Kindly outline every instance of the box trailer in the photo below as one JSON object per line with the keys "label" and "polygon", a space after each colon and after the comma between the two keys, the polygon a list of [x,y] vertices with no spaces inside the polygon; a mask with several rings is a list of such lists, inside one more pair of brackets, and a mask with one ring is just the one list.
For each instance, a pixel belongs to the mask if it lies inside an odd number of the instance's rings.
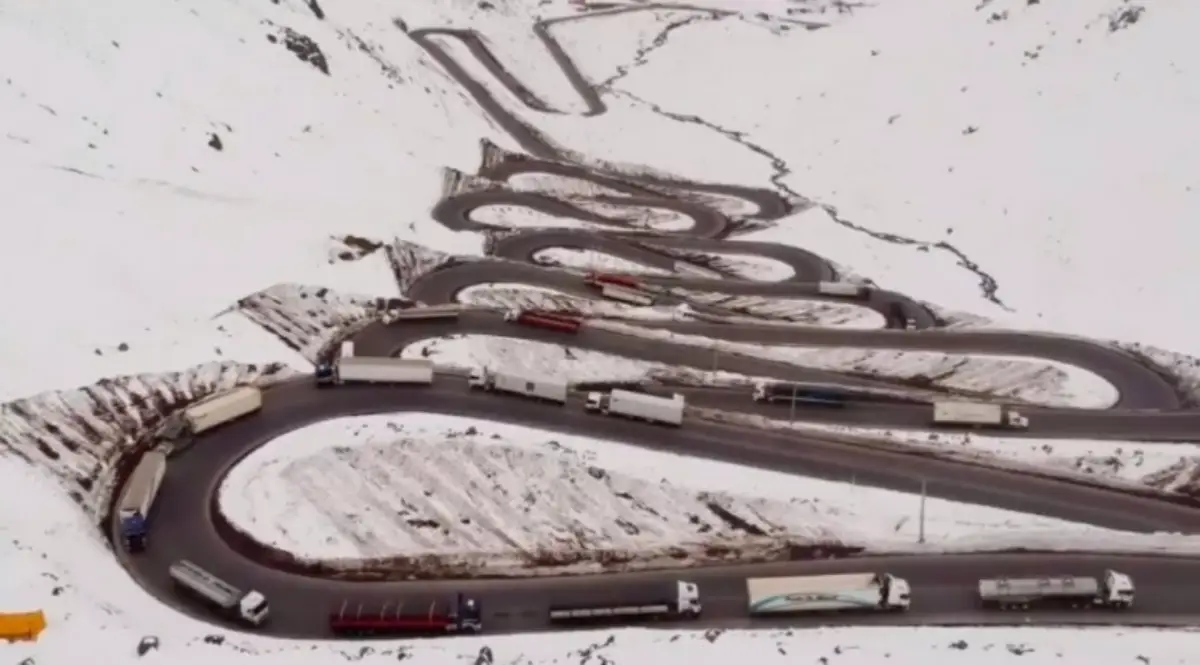
{"label": "box trailer", "polygon": [[703,612],[697,583],[683,581],[673,581],[666,583],[652,583],[630,587],[623,586],[615,587],[602,586],[579,590],[551,603],[548,612],[549,621],[553,624],[572,624],[629,623],[649,621],[699,618]]}
{"label": "box trailer", "polygon": [[504,317],[505,321],[560,332],[577,333],[582,325],[582,318],[572,317],[528,310],[507,311]]}
{"label": "box trailer", "polygon": [[441,305],[426,307],[419,307],[397,310],[390,310],[382,314],[380,318],[381,322],[388,325],[401,321],[446,320],[458,319],[463,309],[461,305],[455,304],[453,305]]}
{"label": "box trailer", "polygon": [[393,603],[386,603],[380,606],[367,606],[361,603],[354,604],[344,601],[339,608],[329,614],[328,622],[331,632],[340,636],[377,636],[478,634],[483,631],[482,606],[476,599],[467,597],[460,593],[453,598],[434,600],[401,599]]}
{"label": "box trailer", "polygon": [[868,299],[870,296],[870,289],[865,286],[848,282],[831,282],[823,281],[818,283],[817,288],[818,293],[822,295],[860,299]]}
{"label": "box trailer", "polygon": [[631,289],[640,289],[641,285],[640,281],[632,276],[598,272],[589,272],[585,278],[585,283],[598,288],[605,284],[610,284],[625,287]]}
{"label": "box trailer", "polygon": [[1027,429],[1030,421],[1016,410],[1004,405],[981,403],[965,401],[940,401],[934,401],[932,419],[933,425],[948,426],[986,427],[1006,429]]}
{"label": "box trailer", "polygon": [[268,602],[262,594],[255,590],[244,591],[224,581],[189,560],[180,560],[171,564],[168,570],[170,578],[175,582],[176,586],[225,616],[253,626],[261,626],[269,614]]}
{"label": "box trailer", "polygon": [[845,407],[847,402],[847,393],[841,387],[818,384],[776,382],[760,382],[755,385],[753,396],[754,401],[772,403],[779,402],[788,403],[795,402],[799,404],[839,408]]}
{"label": "box trailer", "polygon": [[646,293],[625,287],[611,284],[603,284],[601,287],[601,294],[604,298],[636,306],[650,306],[654,304],[654,298]]}
{"label": "box trailer", "polygon": [[979,581],[979,597],[981,606],[988,609],[1017,610],[1042,609],[1127,609],[1132,607],[1134,599],[1134,584],[1129,576],[1109,569],[1102,577],[1058,576],[1048,576],[1036,578],[1003,578],[983,579]]}
{"label": "box trailer", "polygon": [[263,402],[262,393],[257,387],[243,386],[207,398],[184,409],[183,419],[188,431],[192,434],[198,434],[261,409]]}
{"label": "box trailer", "polygon": [[334,365],[322,365],[317,368],[316,378],[318,385],[326,386],[347,383],[373,383],[430,385],[434,380],[434,363],[426,359],[406,359],[390,357],[372,357],[358,356],[339,359]]}
{"label": "box trailer", "polygon": [[152,450],[143,454],[125,486],[118,509],[119,528],[122,542],[127,551],[140,552],[146,549],[148,536],[148,520],[167,468],[168,453],[163,450]]}
{"label": "box trailer", "polygon": [[485,368],[474,368],[471,373],[468,382],[469,388],[483,390],[490,392],[503,392],[561,404],[566,404],[568,392],[568,384],[561,380],[546,378],[537,378],[513,373],[493,371]]}
{"label": "box trailer", "polygon": [[589,411],[610,415],[616,415],[632,419],[677,426],[682,425],[686,402],[682,394],[674,394],[671,398],[617,389],[609,393],[593,392],[588,394],[585,408]]}
{"label": "box trailer", "polygon": [[746,579],[749,614],[753,616],[815,612],[854,611],[874,612],[905,611],[910,607],[910,589],[908,581],[886,573],[856,573],[846,574],[759,578]]}

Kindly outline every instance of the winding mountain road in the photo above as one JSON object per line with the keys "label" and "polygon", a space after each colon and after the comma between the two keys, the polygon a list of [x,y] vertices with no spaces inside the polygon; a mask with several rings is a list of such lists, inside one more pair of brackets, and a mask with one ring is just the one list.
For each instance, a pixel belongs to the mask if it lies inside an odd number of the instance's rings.
{"label": "winding mountain road", "polygon": [[[173,559],[188,558],[237,584],[257,588],[271,599],[273,616],[263,632],[288,637],[328,637],[324,614],[345,599],[372,603],[460,589],[481,598],[489,633],[545,630],[545,611],[551,596],[583,587],[619,590],[651,580],[685,578],[700,581],[706,610],[702,625],[746,626],[743,578],[760,574],[885,569],[912,581],[914,602],[907,615],[839,617],[838,623],[968,624],[985,623],[1104,623],[1186,625],[1200,619],[1200,559],[1043,553],[905,557],[786,563],[595,577],[417,582],[348,582],[281,571],[231,534],[215,508],[218,486],[229,469],[254,449],[291,430],[337,416],[418,411],[477,417],[805,475],[913,491],[915,479],[926,479],[929,495],[1134,531],[1199,531],[1200,509],[1067,482],[807,437],[696,420],[677,431],[584,414],[578,393],[565,408],[470,392],[461,377],[440,374],[431,388],[344,387],[320,391],[308,380],[268,388],[263,411],[207,434],[172,462],[155,508],[151,548],[140,556],[119,555],[138,582],[164,601],[194,612],[172,592],[166,571]],[[446,265],[414,280],[408,295],[427,304],[452,303],[463,289],[477,284],[507,282],[545,287],[583,297],[596,297],[575,274],[531,264],[537,251],[558,247],[595,250],[658,268],[670,268],[676,260],[659,249],[731,253],[769,257],[793,267],[794,277],[775,283],[642,275],[646,283],[708,292],[817,300],[814,282],[837,279],[837,270],[825,259],[795,247],[736,240],[738,233],[780,220],[816,203],[792,193],[610,172],[579,164],[579,159],[496,99],[490,86],[471,77],[448,44],[457,40],[527,112],[560,113],[510,74],[471,31],[436,29],[407,32],[529,154],[520,156],[485,144],[483,163],[474,180],[452,172],[445,196],[431,214],[449,229],[493,234],[489,258]],[[1110,381],[1120,391],[1120,403],[1112,410],[1028,408],[1037,436],[1192,440],[1200,430],[1200,412],[1183,409],[1181,397],[1162,374],[1120,349],[1067,336],[999,331],[942,331],[934,314],[904,294],[879,289],[865,304],[893,319],[898,311],[920,330],[843,330],[765,325],[629,321],[638,325],[724,340],[775,345],[935,351],[1044,358],[1085,368]],[[1130,612],[1118,614],[985,614],[975,607],[973,589],[980,576],[1099,572],[1107,566],[1132,575],[1138,583],[1138,604]],[[479,333],[563,344],[561,335],[505,323],[497,312],[470,309],[456,320],[373,324],[353,336],[359,355],[394,355],[417,341],[447,334]],[[585,326],[570,345],[640,359],[710,370],[710,352]],[[925,424],[929,406],[862,402],[835,414],[803,412],[803,419],[916,428]],[[513,232],[476,221],[471,214],[485,206],[516,206],[593,225],[594,230],[548,229]],[[584,117],[603,114],[604,102],[551,33],[553,20],[534,25],[534,31],[587,107]],[[720,369],[752,375],[865,384],[869,381],[757,359],[725,355]],[[510,186],[513,177],[537,175],[588,181],[611,193],[580,200]],[[787,409],[754,405],[743,391],[691,390],[691,404],[778,417]],[[694,222],[684,231],[657,233],[631,227],[629,214],[594,212],[603,209],[669,210]],[[795,618],[774,624],[810,625],[830,619]],[[649,11],[657,5],[604,12]]]}

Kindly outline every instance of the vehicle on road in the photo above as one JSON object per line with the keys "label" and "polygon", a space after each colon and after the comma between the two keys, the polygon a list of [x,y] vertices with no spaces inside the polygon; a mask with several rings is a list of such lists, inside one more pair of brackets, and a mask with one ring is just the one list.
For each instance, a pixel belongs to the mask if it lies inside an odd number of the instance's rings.
{"label": "vehicle on road", "polygon": [[189,560],[179,560],[169,566],[169,575],[178,587],[227,617],[254,626],[262,625],[269,615],[269,608],[267,600],[260,592],[252,590],[244,591],[224,581]]}
{"label": "vehicle on road", "polygon": [[598,288],[605,284],[611,284],[637,290],[641,288],[641,282],[632,276],[598,272],[589,272],[585,278],[585,283]]}
{"label": "vehicle on road", "polygon": [[126,484],[118,509],[119,528],[122,542],[126,550],[134,553],[143,551],[147,548],[148,532],[148,520],[167,468],[168,454],[165,450],[151,450],[143,454]]}
{"label": "vehicle on road", "polygon": [[746,580],[749,612],[751,616],[813,612],[829,612],[852,611],[877,612],[906,611],[910,605],[910,587],[907,580],[885,573],[856,573],[789,577],[751,578]]}
{"label": "vehicle on road", "polygon": [[643,292],[622,286],[610,284],[603,284],[601,287],[601,295],[608,299],[636,306],[649,306],[653,305],[655,301],[653,297]]}
{"label": "vehicle on road", "polygon": [[474,599],[459,593],[452,599],[425,601],[400,600],[394,604],[387,604],[377,607],[367,607],[360,603],[352,605],[347,601],[329,615],[329,629],[337,636],[436,635],[469,633],[474,634],[482,632],[483,626],[481,605]]}
{"label": "vehicle on road", "polygon": [[1134,599],[1134,584],[1130,576],[1108,569],[1101,578],[1070,576],[1049,576],[1037,578],[1003,578],[983,579],[979,581],[979,598],[982,606],[989,609],[1014,610],[1045,609],[1127,609],[1132,607]]}
{"label": "vehicle on road", "polygon": [[548,610],[549,621],[553,624],[577,624],[628,623],[647,621],[699,618],[703,612],[697,583],[683,581],[674,581],[667,583],[648,584],[638,587],[600,588],[593,591],[581,590],[573,593],[565,601],[552,603]]}
{"label": "vehicle on road", "polygon": [[428,385],[433,382],[434,372],[434,363],[426,359],[406,359],[390,357],[372,357],[359,356],[338,359],[334,364],[318,365],[315,376],[318,386],[326,386],[360,382],[368,383],[405,384]]}
{"label": "vehicle on road", "polygon": [[599,392],[592,392],[588,394],[585,408],[590,412],[597,412],[607,415],[616,415],[628,418],[650,422],[678,426],[682,425],[686,402],[684,395],[675,394],[671,397],[666,397],[617,389],[609,393]]}
{"label": "vehicle on road", "polygon": [[724,275],[717,271],[701,266],[687,262],[676,260],[673,265],[674,272],[706,279],[719,280],[724,279]]}
{"label": "vehicle on road", "polygon": [[183,413],[183,420],[188,433],[195,435],[254,412],[261,410],[263,403],[262,393],[258,388],[251,386],[243,386],[211,396],[186,408]]}
{"label": "vehicle on road", "polygon": [[353,341],[345,341],[340,344],[339,358],[344,359],[354,357],[355,353],[354,354],[355,347]]}
{"label": "vehicle on road", "polygon": [[567,402],[568,387],[567,383],[559,380],[544,378],[536,378],[504,372],[498,372],[483,368],[473,368],[468,381],[469,388],[495,392],[508,393],[563,404]]}
{"label": "vehicle on road", "polygon": [[504,317],[505,321],[524,325],[573,334],[577,333],[582,326],[582,318],[530,310],[514,310],[506,313]]}
{"label": "vehicle on road", "polygon": [[753,399],[757,402],[773,403],[777,402],[792,403],[837,408],[844,408],[847,403],[847,396],[846,391],[835,386],[816,384],[777,382],[760,382],[755,385]]}
{"label": "vehicle on road", "polygon": [[869,287],[858,284],[847,282],[834,282],[820,281],[817,286],[818,293],[822,295],[842,297],[858,299],[869,299],[871,291]]}
{"label": "vehicle on road", "polygon": [[940,400],[933,403],[932,424],[940,426],[953,426],[982,427],[1004,429],[1026,429],[1029,425],[1029,419],[1010,406],[964,401],[948,401]]}
{"label": "vehicle on road", "polygon": [[424,320],[457,319],[461,314],[462,306],[457,304],[451,305],[441,305],[426,307],[418,307],[396,310],[388,310],[381,315],[380,320],[384,325],[390,325],[400,321],[417,321]]}

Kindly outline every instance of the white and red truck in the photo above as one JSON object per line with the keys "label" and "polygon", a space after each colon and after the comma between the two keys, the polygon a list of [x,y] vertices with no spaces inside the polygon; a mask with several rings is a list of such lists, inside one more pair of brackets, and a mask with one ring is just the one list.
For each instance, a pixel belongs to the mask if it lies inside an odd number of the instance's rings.
{"label": "white and red truck", "polygon": [[524,325],[573,334],[577,333],[582,326],[582,318],[534,310],[513,310],[506,313],[504,317],[505,321]]}

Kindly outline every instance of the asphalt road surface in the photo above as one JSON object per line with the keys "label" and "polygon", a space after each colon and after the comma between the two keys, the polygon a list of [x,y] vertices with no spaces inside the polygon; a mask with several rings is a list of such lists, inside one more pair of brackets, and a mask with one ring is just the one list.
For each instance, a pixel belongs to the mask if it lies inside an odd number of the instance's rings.
{"label": "asphalt road surface", "polygon": [[[152,518],[151,549],[138,556],[120,555],[139,583],[162,600],[217,624],[221,621],[173,592],[165,572],[172,561],[187,557],[232,582],[264,592],[272,603],[272,619],[262,632],[278,636],[327,637],[326,613],[344,602],[375,604],[462,591],[482,600],[488,633],[544,630],[547,604],[580,593],[623,593],[631,587],[681,578],[700,582],[706,614],[698,626],[746,626],[744,579],[755,575],[884,570],[911,580],[914,602],[908,614],[781,619],[755,625],[869,624],[1060,623],[1190,624],[1200,617],[1200,559],[1041,553],[872,558],[567,578],[381,583],[335,581],[282,572],[258,562],[222,537],[213,521],[218,484],[238,459],[289,430],[336,416],[412,411],[454,413],[795,473],[909,491],[926,478],[930,495],[1135,531],[1197,531],[1200,511],[1182,505],[1059,481],[805,437],[694,420],[674,431],[584,413],[578,394],[563,408],[470,392],[461,377],[439,376],[434,386],[422,388],[343,387],[320,392],[307,380],[268,389],[264,410],[199,438],[193,447],[172,461]],[[557,247],[597,250],[657,268],[671,269],[675,251],[715,251],[768,257],[793,267],[794,277],[775,283],[673,276],[643,277],[649,285],[729,294],[832,300],[816,293],[815,282],[838,279],[837,269],[823,258],[795,247],[735,240],[739,232],[786,217],[815,204],[795,193],[608,172],[578,165],[572,155],[492,96],[498,85],[534,112],[559,113],[508,72],[473,32],[438,29],[407,32],[527,154],[512,154],[487,143],[478,176],[497,185],[467,188],[454,173],[431,216],[450,229],[481,232],[504,231],[472,219],[472,212],[484,206],[518,206],[597,225],[601,230],[534,229],[494,237],[487,259],[446,267],[417,279],[408,295],[427,304],[452,303],[462,289],[479,283],[516,282],[597,298],[577,275],[532,264],[538,250]],[[1094,371],[1119,389],[1120,403],[1109,411],[1025,407],[1037,436],[1193,441],[1200,432],[1200,412],[1184,409],[1180,394],[1168,379],[1132,355],[1104,344],[1053,334],[940,330],[938,318],[920,302],[882,288],[860,303],[883,313],[891,329],[871,331],[705,323],[638,323],[715,339],[776,345],[871,348],[1021,356],[1059,361]],[[505,323],[497,312],[468,311],[454,321],[372,325],[353,337],[359,355],[394,355],[413,342],[445,334],[480,333],[543,341],[702,369],[712,369],[712,353],[586,327],[568,340],[561,334]],[[985,613],[976,608],[974,589],[980,576],[1099,573],[1110,567],[1132,575],[1139,587],[1136,608],[1123,613]],[[693,221],[685,231],[653,234],[635,228],[629,214],[602,213],[550,195],[503,185],[529,174],[548,174],[588,181],[609,189],[608,207],[668,209]],[[839,411],[800,409],[799,419],[915,428],[927,425],[929,405],[861,401]],[[556,19],[532,28],[587,107],[584,117],[605,113],[604,98],[579,71],[550,31]],[[721,356],[719,369],[752,375],[873,385],[870,381],[741,357]],[[784,418],[788,407],[754,405],[745,390],[687,390],[691,404]],[[475,81],[446,44],[457,41],[488,70],[491,81]],[[681,295],[666,293],[659,302],[679,304]],[[909,319],[914,330],[893,329]]]}

